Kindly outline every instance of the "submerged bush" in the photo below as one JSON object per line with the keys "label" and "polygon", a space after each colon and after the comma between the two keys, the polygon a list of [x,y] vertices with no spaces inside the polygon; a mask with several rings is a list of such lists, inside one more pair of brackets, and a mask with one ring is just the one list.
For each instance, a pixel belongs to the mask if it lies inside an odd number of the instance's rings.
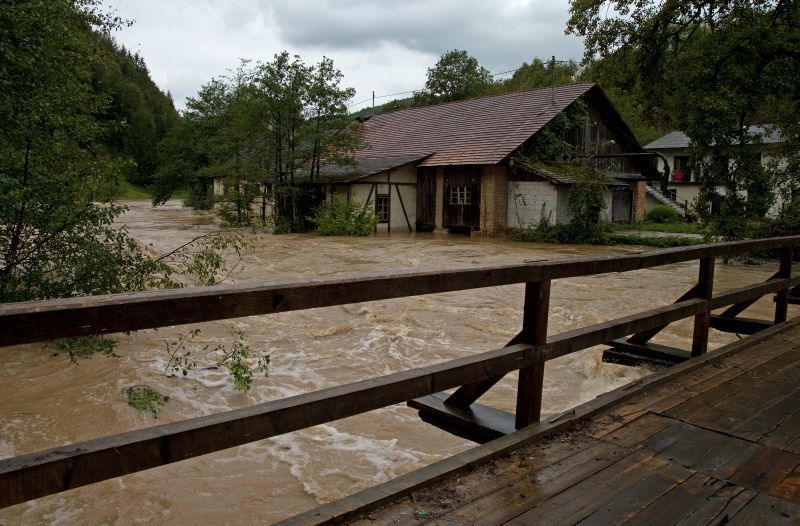
{"label": "submerged bush", "polygon": [[551,224],[548,219],[539,222],[536,226],[518,231],[511,234],[510,239],[517,241],[521,241],[541,243],[584,244],[605,244],[607,240],[605,232],[598,226],[591,226],[587,228],[582,227],[574,223],[564,224]]}
{"label": "submerged bush", "polygon": [[366,236],[373,232],[379,220],[378,216],[373,212],[374,208],[371,202],[364,204],[355,201],[349,202],[337,195],[333,195],[330,199],[322,203],[314,211],[314,216],[308,219],[316,225],[318,234],[326,236]]}
{"label": "submerged bush", "polygon": [[669,206],[665,205],[658,205],[647,212],[645,217],[647,221],[655,223],[667,223],[679,221],[679,216],[676,210]]}
{"label": "submerged bush", "polygon": [[141,411],[148,412],[156,418],[162,407],[168,402],[169,397],[145,385],[135,385],[125,389],[125,394],[129,405],[134,408]]}

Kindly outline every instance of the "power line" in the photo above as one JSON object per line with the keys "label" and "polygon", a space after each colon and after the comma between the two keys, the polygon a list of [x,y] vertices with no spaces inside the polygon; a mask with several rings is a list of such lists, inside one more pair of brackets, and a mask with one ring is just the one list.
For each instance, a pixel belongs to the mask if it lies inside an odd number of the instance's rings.
{"label": "power line", "polygon": [[[401,95],[405,95],[425,91],[425,87],[419,89],[382,95],[371,97],[347,106],[348,109],[377,99],[381,99]],[[512,70],[495,73],[489,73],[493,77],[514,73],[532,65],[524,65]],[[579,61],[575,59],[569,59],[567,60],[556,60],[555,64],[562,64],[579,63]],[[548,60],[541,64],[545,67],[553,62],[552,60]]]}

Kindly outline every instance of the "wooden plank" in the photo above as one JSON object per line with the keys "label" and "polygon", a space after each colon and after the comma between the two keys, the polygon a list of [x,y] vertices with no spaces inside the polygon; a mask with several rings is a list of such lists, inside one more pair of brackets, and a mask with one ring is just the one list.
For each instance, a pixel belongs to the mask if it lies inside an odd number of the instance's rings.
{"label": "wooden plank", "polygon": [[[549,360],[597,345],[604,344],[624,336],[692,316],[706,308],[707,301],[699,299],[692,299],[601,323],[549,337],[543,351],[545,358]],[[502,376],[480,383],[476,382],[472,385],[465,385],[450,397],[448,404],[465,407],[475,400],[475,395],[484,393],[486,389],[498,381]]]}
{"label": "wooden plank", "polygon": [[770,495],[759,493],[725,524],[732,526],[745,525],[768,525],[773,526],[784,525],[795,525],[800,523],[800,505],[778,499]]}
{"label": "wooden plank", "polygon": [[512,432],[515,430],[513,414],[476,403],[465,409],[446,404],[447,393],[436,393],[432,395],[407,401],[408,406],[418,410],[422,420],[445,430],[460,437],[482,444]]}
{"label": "wooden plank", "polygon": [[647,477],[643,478],[628,486],[623,480],[623,487],[617,490],[611,500],[607,501],[590,515],[580,521],[584,525],[589,526],[593,525],[604,526],[611,524],[618,524],[635,515],[655,502],[691,476],[691,472],[678,466],[669,465],[654,472]]}
{"label": "wooden plank", "polygon": [[643,441],[642,448],[652,451],[658,458],[677,462],[685,467],[719,479],[727,479],[763,451],[764,447],[714,431],[704,429],[675,420],[675,424]]}
{"label": "wooden plank", "polygon": [[[523,493],[526,499],[541,500],[572,483],[578,473],[592,473],[611,463],[624,454],[622,450],[593,441],[585,441],[581,436],[568,441],[556,439],[544,444],[526,448],[516,453],[517,460],[510,462],[505,459],[494,463],[486,469],[477,470],[444,484],[444,491],[455,498],[448,499],[447,509],[443,508],[433,514],[430,524],[441,524],[470,522],[469,518],[478,508],[484,523],[501,522],[505,516],[507,503],[518,501]],[[436,502],[441,495],[441,489],[432,487],[429,502]],[[419,502],[421,492],[417,492],[412,498],[415,503]],[[552,446],[559,443],[562,447],[554,450]],[[557,456],[550,456],[554,451]]]}
{"label": "wooden plank", "polygon": [[[710,315],[710,307],[703,312],[698,313],[695,317],[692,340],[691,355],[696,357],[706,353],[708,342]],[[699,272],[698,271],[697,297],[704,299],[710,303],[713,295],[713,284],[715,265],[715,259],[712,257],[705,257],[700,259]]]}
{"label": "wooden plank", "polygon": [[[610,411],[602,431],[593,432],[593,436],[600,436],[622,426],[648,411],[662,413],[699,395],[714,388],[793,350],[787,347],[780,349],[771,345],[757,344],[748,349],[748,352],[729,355],[722,358],[712,355],[711,366],[701,368],[675,378],[671,381],[639,396],[620,407]],[[762,333],[757,336],[750,336],[749,339],[757,338],[763,342],[769,342],[771,338],[768,333]]]}
{"label": "wooden plank", "polygon": [[674,526],[697,526],[724,525],[755,497],[757,492],[728,483],[696,509],[688,512],[677,522]]}
{"label": "wooden plank", "polygon": [[[635,397],[648,397],[650,393],[658,393],[654,400],[662,400],[665,395],[660,393],[661,387],[680,384],[690,378],[703,383],[702,375],[696,376],[700,372],[715,368],[711,364],[724,363],[731,367],[754,368],[761,363],[774,341],[793,335],[800,330],[800,319],[794,319],[756,335],[734,342],[708,354],[639,380],[600,396],[569,411],[510,434],[491,442],[468,450],[416,471],[411,472],[367,490],[298,515],[282,522],[284,526],[315,525],[349,520],[443,480],[449,479],[457,483],[463,475],[521,448],[540,443],[553,433],[562,431],[595,415],[619,414],[619,410]],[[737,497],[730,502],[726,498],[720,508],[732,509],[738,505]],[[757,365],[749,367],[750,356],[756,356]]]}
{"label": "wooden plank", "polygon": [[800,466],[794,469],[781,483],[774,487],[770,493],[773,496],[780,499],[800,504]]}
{"label": "wooden plank", "polygon": [[[586,524],[611,524],[624,520],[629,513],[635,513],[689,477],[692,473],[681,466],[655,458],[640,452],[634,453],[540,504],[519,515],[507,523],[512,525],[549,524],[575,524],[588,519],[594,515],[593,520],[588,520]],[[631,499],[620,499],[619,496],[631,492]]]}
{"label": "wooden plank", "polygon": [[492,485],[492,491],[445,514],[430,523],[432,525],[445,525],[478,523],[482,525],[503,524],[537,503],[543,502],[617,462],[628,454],[625,450],[610,444],[600,443],[594,446],[580,451],[562,460],[552,463],[537,461],[535,456],[529,461],[531,465],[528,469],[527,476],[502,485]]}
{"label": "wooden plank", "polygon": [[712,315],[710,318],[710,327],[723,332],[742,334],[754,334],[772,326],[772,322],[767,320],[727,317],[719,315]]}
{"label": "wooden plank", "polygon": [[[779,404],[777,412],[768,410],[798,389],[795,384],[800,371],[800,362],[795,361],[763,378],[757,378],[748,388],[729,395],[687,418],[688,422],[710,429],[720,430],[755,442],[766,432],[779,424],[785,416]],[[760,432],[754,437],[752,431],[748,432],[748,424],[761,416],[770,420],[758,420],[750,427],[759,428]],[[800,353],[792,353],[796,360],[800,357]],[[794,409],[798,406],[794,405],[789,409]]]}
{"label": "wooden plank", "polygon": [[797,361],[796,353],[790,352],[779,353],[776,349],[776,357],[759,365],[753,369],[745,372],[698,395],[690,398],[662,412],[662,414],[678,419],[686,419],[747,388],[761,379],[770,375]]}
{"label": "wooden plank", "polygon": [[[521,331],[506,345],[511,345],[523,343],[534,344],[544,344],[546,339],[548,307],[542,308],[541,303],[545,298],[549,304],[550,281],[546,281],[547,287],[542,287],[534,283],[526,283],[523,310],[523,321]],[[456,407],[467,408],[504,377],[496,376],[477,383],[467,384],[460,387],[450,396],[447,403]],[[538,328],[539,332],[537,334],[537,324],[543,324],[543,333],[541,327]]]}
{"label": "wooden plank", "polygon": [[589,327],[565,332],[549,338],[544,353],[547,360],[551,360],[574,352],[598,345],[604,344],[630,334],[696,315],[707,307],[707,301],[700,299],[692,299],[659,308],[593,325]]}
{"label": "wooden plank", "polygon": [[[722,316],[732,318],[737,316],[755,303],[759,298],[750,298],[748,300],[736,303],[724,311],[723,310]],[[780,274],[780,270],[771,276],[767,281],[779,278]]]}
{"label": "wooden plank", "polygon": [[217,451],[358,414],[454,387],[466,381],[474,381],[539,362],[539,352],[526,345],[517,345],[423,368],[393,374],[216,414],[148,428],[37,452],[0,461],[0,507],[6,506],[88,484]]}
{"label": "wooden plank", "polygon": [[625,365],[637,365],[649,363],[665,366],[669,366],[686,361],[692,356],[689,352],[675,348],[648,342],[643,344],[639,344],[632,342],[632,337],[627,339],[618,339],[610,342],[612,349],[603,353],[603,361],[610,363],[619,363]]}
{"label": "wooden plank", "polygon": [[671,526],[688,514],[692,514],[704,507],[707,501],[725,487],[727,483],[706,476],[700,473],[693,473],[687,480],[676,486],[649,505],[626,520],[623,524],[628,525],[635,524],[653,526]]}
{"label": "wooden plank", "polygon": [[[769,402],[765,402],[752,413],[747,416],[745,420],[733,426],[730,432],[737,436],[761,443],[766,443],[761,439],[772,433],[772,439],[768,445],[773,445],[779,441],[780,436],[778,432],[782,427],[784,432],[791,433],[795,438],[800,437],[800,386],[786,394],[784,389],[782,395]],[[769,388],[769,386],[762,386],[756,385],[757,388]]]}
{"label": "wooden plank", "polygon": [[600,437],[599,439],[617,445],[630,448],[638,445],[650,437],[675,423],[675,420],[652,413],[648,412],[617,429]]}
{"label": "wooden plank", "polygon": [[[781,449],[787,449],[795,441],[800,439],[800,403],[796,410],[778,425],[774,429],[770,430],[759,439],[759,443],[764,445]],[[799,453],[800,451],[792,451]]]}
{"label": "wooden plank", "polygon": [[749,285],[726,291],[722,293],[718,293],[714,295],[711,301],[711,311],[725,306],[739,304],[751,300],[757,300],[766,295],[777,292],[787,286],[787,280],[772,278],[764,282],[754,285]]}
{"label": "wooden plank", "polygon": [[772,491],[782,483],[800,464],[800,455],[768,447],[764,447],[761,452],[744,465],[730,478],[731,482],[741,486],[768,493]]}
{"label": "wooden plank", "polygon": [[[628,340],[634,344],[643,344],[647,342],[663,330],[667,325],[663,325],[658,327],[637,333],[631,336]],[[674,303],[676,303],[698,297],[699,284],[696,284],[677,299]]]}
{"label": "wooden plank", "polygon": [[510,265],[484,265],[466,269],[443,271],[404,271],[353,274],[334,278],[303,278],[266,284],[240,284],[30,302],[0,305],[0,345],[10,345],[65,337],[135,330],[352,303],[417,295],[616,272],[622,272],[709,257],[792,246],[800,241],[800,236],[666,249],[636,254],[596,256]]}
{"label": "wooden plank", "polygon": [[[778,292],[775,298],[775,308],[774,323],[780,323],[785,322],[787,318],[789,290],[788,282],[786,288]],[[780,265],[777,277],[786,279],[787,281],[791,279],[793,252],[793,247],[784,247],[780,249]]]}
{"label": "wooden plank", "polygon": [[[519,429],[540,420],[545,366],[545,360],[540,353],[540,362],[528,367],[520,369],[518,382],[515,418],[515,428]],[[547,343],[547,333],[551,284],[549,280],[526,284],[525,299],[525,307],[523,315],[523,342],[539,346]]]}

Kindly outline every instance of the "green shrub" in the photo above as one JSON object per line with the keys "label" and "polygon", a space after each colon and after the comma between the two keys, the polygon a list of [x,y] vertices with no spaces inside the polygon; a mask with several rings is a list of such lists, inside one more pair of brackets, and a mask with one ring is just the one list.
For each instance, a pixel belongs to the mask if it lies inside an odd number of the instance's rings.
{"label": "green shrub", "polygon": [[667,223],[679,221],[679,216],[676,210],[666,205],[658,205],[647,212],[645,217],[647,221],[655,223]]}
{"label": "green shrub", "polygon": [[373,232],[379,220],[378,216],[373,212],[374,206],[370,201],[366,205],[353,201],[349,203],[339,196],[335,195],[315,208],[313,217],[308,220],[316,225],[318,234],[326,236],[366,236]]}
{"label": "green shrub", "polygon": [[586,244],[603,244],[607,242],[605,233],[599,226],[593,225],[587,228],[584,228],[574,223],[564,224],[552,224],[548,219],[542,219],[535,227],[517,231],[510,236],[511,240],[541,243]]}
{"label": "green shrub", "polygon": [[[793,203],[783,207],[777,217],[768,220],[755,232],[755,237],[778,237],[796,235],[800,234],[800,203]],[[794,261],[800,261],[800,247],[795,246],[793,256]],[[778,258],[778,250],[774,250],[768,255],[773,258]]]}
{"label": "green shrub", "polygon": [[151,413],[156,418],[161,409],[168,401],[169,397],[145,385],[136,385],[130,387],[125,390],[125,395],[129,405],[138,410]]}
{"label": "green shrub", "polygon": [[[569,211],[572,217],[570,223],[575,231],[575,235],[579,237],[584,236],[579,231],[588,230],[594,231],[598,226],[601,214],[606,207],[605,196],[607,182],[604,174],[588,169],[584,169],[574,173],[575,182],[569,191],[568,204]],[[593,232],[588,237],[593,238],[597,237],[597,233]]]}
{"label": "green shrub", "polygon": [[116,341],[100,336],[91,335],[78,337],[55,340],[51,344],[55,349],[52,356],[56,356],[63,352],[67,352],[69,358],[72,363],[77,363],[79,359],[87,359],[96,354],[101,354],[108,357],[120,357],[113,352],[116,345]]}
{"label": "green shrub", "polygon": [[701,244],[705,242],[704,240],[679,236],[649,237],[632,235],[610,234],[607,237],[607,244],[614,244],[637,245],[659,248],[670,248],[682,246],[687,246]]}
{"label": "green shrub", "polygon": [[607,227],[611,230],[627,230],[650,231],[669,233],[699,234],[702,235],[706,233],[706,226],[697,222],[691,223],[681,221],[665,223],[658,223],[646,221],[638,221],[640,222],[620,223],[615,223]]}
{"label": "green shrub", "polygon": [[512,240],[541,243],[554,243],[558,242],[558,231],[561,226],[552,224],[548,217],[543,216],[537,225],[532,228],[528,228],[514,232],[510,237]]}

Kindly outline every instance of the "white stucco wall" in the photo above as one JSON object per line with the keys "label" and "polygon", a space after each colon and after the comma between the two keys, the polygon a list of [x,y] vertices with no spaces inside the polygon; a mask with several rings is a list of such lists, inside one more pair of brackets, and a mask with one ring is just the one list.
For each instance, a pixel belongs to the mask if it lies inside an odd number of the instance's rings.
{"label": "white stucco wall", "polygon": [[[552,223],[563,224],[570,223],[571,215],[569,211],[569,198],[570,186],[556,186],[546,182],[510,181],[508,194],[508,228],[530,228],[536,226],[543,217],[547,217]],[[607,223],[611,221],[612,213],[612,193],[608,189],[604,194],[605,208],[601,213],[600,219],[601,223]]]}
{"label": "white stucco wall", "polygon": [[538,224],[543,217],[547,218],[553,223],[559,222],[559,193],[557,187],[547,182],[539,181],[509,181],[508,189],[507,223],[509,228],[531,228]]}
{"label": "white stucco wall", "polygon": [[[669,182],[668,189],[675,190],[681,204],[684,200],[688,203],[690,207],[694,205],[700,190],[700,183],[696,179],[698,174],[694,174],[695,181],[691,182]],[[670,168],[674,170],[675,164],[675,157],[689,155],[687,149],[664,149],[657,152],[664,156],[670,164]],[[776,201],[770,209],[768,213],[771,215],[777,214],[783,203],[783,194],[781,186],[776,187]],[[771,163],[775,162],[775,158],[767,152],[762,151],[761,164],[766,167]],[[664,163],[661,158],[657,158],[657,165],[659,172],[663,172],[664,167]],[[727,187],[721,186],[717,188],[720,194],[725,195],[727,191]],[[785,164],[785,160],[779,160],[779,167]],[[742,191],[742,195],[747,196],[746,191]],[[648,210],[651,204],[648,201]]]}
{"label": "white stucco wall", "polygon": [[[378,232],[387,232],[391,226],[391,232],[409,232],[408,227],[409,222],[413,231],[416,224],[416,185],[417,179],[415,165],[407,164],[392,170],[381,172],[349,184],[326,185],[325,192],[328,198],[334,193],[346,199],[349,193],[351,200],[363,204],[369,201],[373,203],[373,211],[376,195],[390,195],[390,222],[377,225]],[[373,184],[377,184],[377,193],[373,188]],[[406,214],[402,213],[404,207]],[[408,224],[405,216],[408,216]]]}

